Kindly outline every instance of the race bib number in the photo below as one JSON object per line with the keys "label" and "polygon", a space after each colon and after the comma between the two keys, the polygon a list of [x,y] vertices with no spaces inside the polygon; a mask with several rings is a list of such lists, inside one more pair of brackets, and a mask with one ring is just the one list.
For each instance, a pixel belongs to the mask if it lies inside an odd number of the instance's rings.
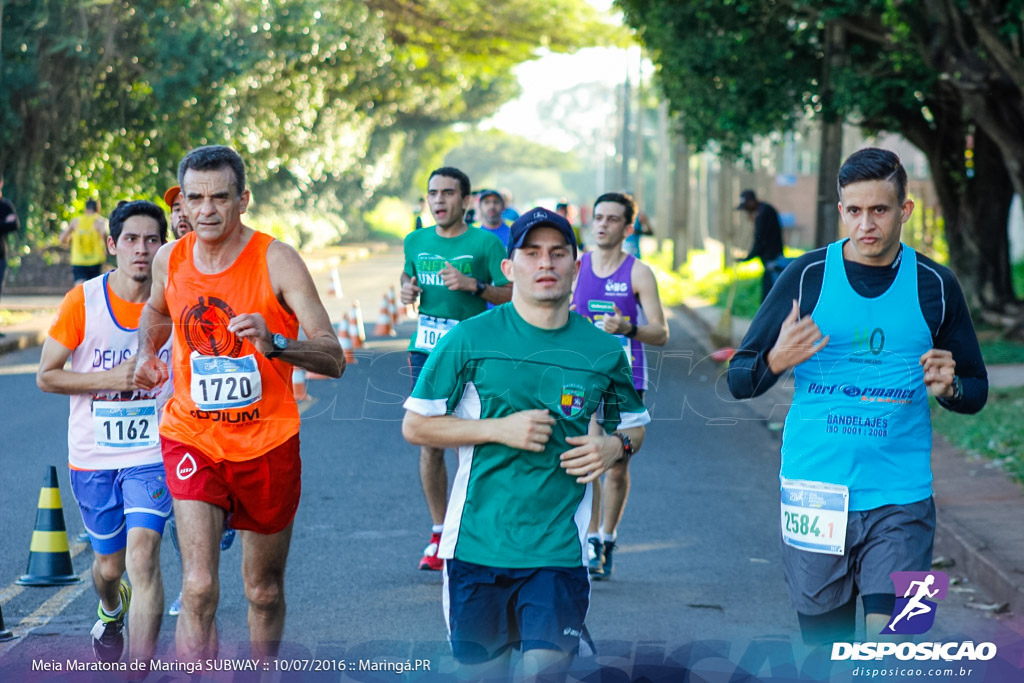
{"label": "race bib number", "polygon": [[237,358],[222,356],[205,356],[194,352],[191,356],[191,397],[199,410],[211,411],[245,407],[262,400],[262,383],[256,358],[252,355]]}
{"label": "race bib number", "polygon": [[92,404],[94,438],[97,446],[105,448],[129,449],[153,447],[159,445],[157,406],[155,398],[130,401],[109,401],[95,400]]}
{"label": "race bib number", "polygon": [[418,323],[415,344],[415,348],[419,350],[432,351],[441,339],[446,334],[458,324],[457,320],[429,316],[421,314],[418,318]]}
{"label": "race bib number", "polygon": [[849,495],[847,486],[815,482],[783,479],[781,483],[781,520],[783,540],[788,545],[805,551],[844,556],[848,513]]}

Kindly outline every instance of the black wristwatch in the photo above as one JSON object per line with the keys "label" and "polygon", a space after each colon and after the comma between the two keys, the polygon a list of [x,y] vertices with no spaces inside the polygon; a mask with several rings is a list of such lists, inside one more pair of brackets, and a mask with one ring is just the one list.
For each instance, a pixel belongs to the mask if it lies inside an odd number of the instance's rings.
{"label": "black wristwatch", "polygon": [[631,329],[624,335],[628,338],[632,339],[637,335],[638,331],[638,327],[635,323],[631,323]]}
{"label": "black wristwatch", "polygon": [[486,283],[480,280],[476,280],[476,288],[474,294],[477,296],[482,296],[482,295],[486,289],[487,285]]}
{"label": "black wristwatch", "polygon": [[630,438],[624,433],[616,431],[610,435],[617,438],[621,441],[623,449],[623,456],[617,460],[616,464],[620,462],[624,463],[628,463],[633,454],[633,447]]}
{"label": "black wristwatch", "polygon": [[289,343],[289,339],[282,334],[278,333],[274,333],[272,336],[272,350],[264,355],[269,359],[275,359],[281,355],[288,347]]}
{"label": "black wristwatch", "polygon": [[953,386],[953,394],[948,401],[955,402],[960,401],[963,397],[963,387],[961,378],[957,375],[954,375],[952,386]]}

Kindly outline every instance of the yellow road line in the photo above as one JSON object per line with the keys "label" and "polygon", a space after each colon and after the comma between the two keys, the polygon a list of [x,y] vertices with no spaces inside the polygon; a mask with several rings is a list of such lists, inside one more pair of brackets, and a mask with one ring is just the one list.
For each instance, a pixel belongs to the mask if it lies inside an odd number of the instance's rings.
{"label": "yellow road line", "polygon": [[14,640],[4,643],[0,643],[0,659],[20,643],[26,635],[34,629],[44,626],[52,619],[61,612],[84,592],[91,587],[91,566],[78,575],[82,582],[64,587],[46,601],[42,605],[11,629],[15,636]]}
{"label": "yellow road line", "polygon": [[[24,591],[26,587],[13,583],[0,590],[0,608],[11,600],[19,595]],[[91,545],[85,542],[75,542],[70,549],[71,558],[74,558]]]}

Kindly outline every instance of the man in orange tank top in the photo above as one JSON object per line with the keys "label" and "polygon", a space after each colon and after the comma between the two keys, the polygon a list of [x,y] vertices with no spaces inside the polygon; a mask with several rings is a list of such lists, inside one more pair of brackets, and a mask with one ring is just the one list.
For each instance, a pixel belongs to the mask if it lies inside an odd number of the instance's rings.
{"label": "man in orange tank top", "polygon": [[[174,337],[173,372],[175,393],[165,408],[161,429],[163,455],[178,528],[183,566],[182,607],[175,632],[179,659],[200,660],[217,656],[216,608],[219,596],[219,542],[225,519],[241,532],[245,591],[249,604],[248,620],[253,657],[276,658],[285,624],[284,573],[300,490],[299,415],[291,387],[292,365],[336,378],[345,370],[344,356],[308,270],[296,250],[243,224],[242,218],[250,199],[242,158],[230,147],[208,146],[192,150],[179,165],[178,178],[193,231],[159,251],[154,264],[154,289],[142,317],[136,381],[145,388],[168,377],[168,368],[154,353],[171,333]],[[300,324],[308,339],[297,340]]]}

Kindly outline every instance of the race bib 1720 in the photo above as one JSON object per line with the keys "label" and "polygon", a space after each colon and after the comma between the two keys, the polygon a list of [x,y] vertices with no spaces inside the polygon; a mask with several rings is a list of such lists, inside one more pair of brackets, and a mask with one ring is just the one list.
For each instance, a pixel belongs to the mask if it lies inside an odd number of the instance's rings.
{"label": "race bib 1720", "polygon": [[262,399],[262,382],[256,358],[252,355],[237,358],[224,356],[206,356],[193,352],[190,359],[192,373],[190,391],[192,400],[200,410],[211,411],[246,407]]}

